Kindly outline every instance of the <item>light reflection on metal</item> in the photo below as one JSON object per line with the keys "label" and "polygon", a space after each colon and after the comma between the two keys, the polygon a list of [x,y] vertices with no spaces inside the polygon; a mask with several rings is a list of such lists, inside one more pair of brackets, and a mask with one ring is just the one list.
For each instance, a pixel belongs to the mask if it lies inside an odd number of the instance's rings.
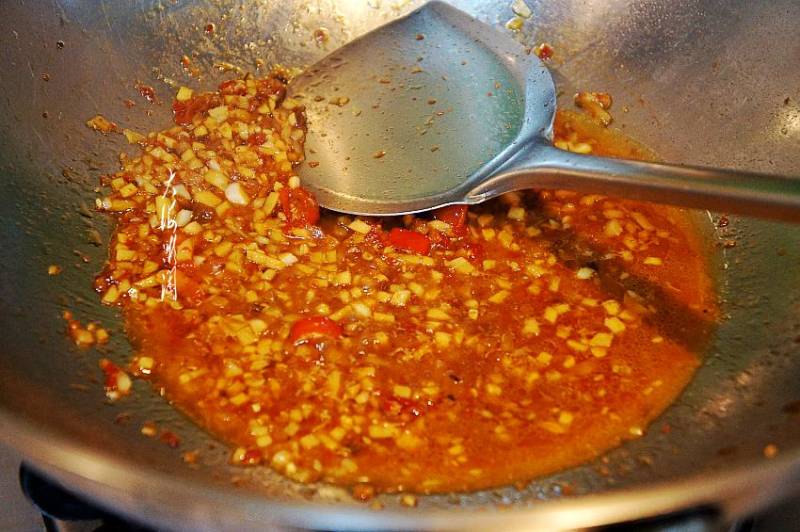
{"label": "light reflection on metal", "polygon": [[161,281],[161,301],[169,300],[178,301],[177,274],[177,258],[176,254],[177,246],[177,234],[178,224],[173,214],[177,205],[176,198],[176,193],[173,183],[176,176],[175,171],[170,171],[169,176],[165,184],[165,189],[162,197],[166,200],[160,202],[159,217],[159,230],[170,233],[164,246],[166,261],[170,268],[164,271]]}

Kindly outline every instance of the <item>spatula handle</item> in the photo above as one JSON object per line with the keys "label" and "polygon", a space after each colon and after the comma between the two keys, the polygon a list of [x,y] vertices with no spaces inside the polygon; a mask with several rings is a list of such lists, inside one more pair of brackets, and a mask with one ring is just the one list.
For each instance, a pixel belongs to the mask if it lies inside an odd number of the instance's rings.
{"label": "spatula handle", "polygon": [[800,177],[795,178],[713,168],[633,161],[576,154],[543,144],[529,147],[510,160],[497,174],[475,187],[467,196],[467,203],[479,203],[506,192],[525,189],[554,189],[561,188],[675,205],[800,223]]}

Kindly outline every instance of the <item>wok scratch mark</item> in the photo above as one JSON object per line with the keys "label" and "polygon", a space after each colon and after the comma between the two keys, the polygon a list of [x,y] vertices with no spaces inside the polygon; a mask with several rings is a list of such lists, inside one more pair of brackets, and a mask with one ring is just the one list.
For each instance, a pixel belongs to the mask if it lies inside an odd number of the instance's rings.
{"label": "wok scratch mark", "polygon": [[44,138],[41,134],[38,129],[34,127],[33,132],[39,141],[39,142],[43,148],[47,148],[46,142]]}
{"label": "wok scratch mark", "polygon": [[[124,42],[124,40],[112,24],[108,9],[108,5],[106,0],[102,0],[100,4],[104,20],[112,37],[110,40],[110,46],[113,50],[116,44]],[[122,83],[123,78],[117,68],[116,61],[109,61],[108,63],[113,73],[120,81]]]}
{"label": "wok scratch mark", "polygon": [[46,140],[39,131],[37,127],[33,127],[32,130],[37,139],[42,151],[45,155],[45,159],[49,166],[54,161],[53,152]]}
{"label": "wok scratch mark", "polygon": [[62,20],[66,23],[71,22],[70,18],[67,15],[66,11],[63,6],[59,0],[54,0],[53,3],[57,8],[60,14]]}
{"label": "wok scratch mark", "polygon": [[111,32],[114,33],[112,25],[108,14],[107,5],[105,1],[106,0],[102,0],[100,6],[101,4],[101,8],[104,18],[105,22]]}
{"label": "wok scratch mark", "polygon": [[32,63],[29,59],[27,63],[30,74],[33,81],[31,89],[32,93],[30,102],[34,105],[37,103],[38,99],[39,87],[37,82],[36,84],[36,75],[33,68]]}

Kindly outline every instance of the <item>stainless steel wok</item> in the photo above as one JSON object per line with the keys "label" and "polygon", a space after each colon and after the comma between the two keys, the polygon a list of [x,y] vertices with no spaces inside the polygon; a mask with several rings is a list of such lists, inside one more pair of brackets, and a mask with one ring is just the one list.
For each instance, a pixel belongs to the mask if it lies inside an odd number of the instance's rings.
{"label": "stainless steel wok", "polygon": [[[120,138],[90,132],[83,123],[98,112],[128,128],[149,132],[170,124],[170,102],[176,83],[209,89],[236,67],[254,71],[276,61],[289,65],[306,65],[344,42],[415,7],[414,1],[167,1],[13,0],[0,3],[0,304],[0,437],[24,453],[38,468],[99,502],[152,524],[179,529],[244,529],[278,527],[354,528],[581,528],[668,514],[702,523],[730,521],[800,489],[800,227],[750,220],[697,214],[708,241],[709,262],[719,281],[724,317],[695,381],[645,436],[588,465],[535,481],[522,490],[510,487],[479,493],[421,497],[416,508],[402,508],[396,496],[381,496],[382,511],[350,500],[335,489],[294,485],[263,469],[238,469],[226,465],[227,450],[178,414],[144,382],[137,382],[135,395],[113,406],[105,405],[95,350],[78,352],[66,336],[61,311],[70,309],[83,321],[99,320],[115,333],[105,355],[122,362],[131,354],[115,311],[101,307],[90,282],[103,263],[110,222],[91,210],[99,175],[116,170],[116,153],[128,149]],[[567,106],[573,89],[608,91],[614,95],[616,125],[672,161],[790,174],[800,172],[800,5],[794,0],[755,3],[742,0],[527,0],[533,14],[517,37],[523,46],[548,41],[556,48],[555,70]],[[464,1],[455,5],[498,27],[513,17],[510,2]],[[148,419],[181,435],[179,451],[138,433]],[[137,93],[137,81],[155,87],[158,103],[150,104]],[[202,73],[200,80],[189,77],[179,62],[185,53]],[[202,460],[193,468],[183,463],[179,452],[200,449]],[[50,263],[62,266],[61,275],[47,276]],[[770,460],[763,455],[769,443],[779,452]]]}

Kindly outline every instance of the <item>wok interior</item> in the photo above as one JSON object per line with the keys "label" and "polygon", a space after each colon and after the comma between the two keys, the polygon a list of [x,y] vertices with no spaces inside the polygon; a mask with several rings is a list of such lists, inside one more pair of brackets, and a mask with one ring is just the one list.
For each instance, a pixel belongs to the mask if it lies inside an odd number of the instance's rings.
{"label": "wok interior", "polygon": [[[219,71],[226,63],[255,71],[259,62],[305,65],[352,38],[414,7],[348,2],[204,2],[100,4],[78,1],[60,5],[3,3],[0,9],[0,43],[4,75],[0,79],[0,163],[3,200],[0,204],[0,303],[0,331],[4,339],[0,360],[0,408],[38,429],[44,427],[78,446],[134,464],[143,473],[153,471],[229,490],[234,475],[243,488],[283,498],[330,500],[330,490],[320,492],[292,484],[263,469],[240,470],[226,465],[227,451],[178,414],[143,382],[136,382],[134,395],[115,406],[104,406],[97,351],[78,352],[65,335],[61,312],[69,308],[83,321],[98,320],[112,329],[109,358],[125,362],[131,353],[115,311],[101,307],[90,282],[104,261],[105,247],[90,243],[89,231],[98,230],[107,242],[109,222],[92,210],[99,175],[117,169],[116,153],[128,149],[118,135],[105,137],[88,130],[83,123],[98,112],[121,125],[144,133],[170,124],[171,82],[209,89],[231,74]],[[613,2],[528,2],[535,16],[516,38],[530,45],[546,39],[555,46],[560,61],[552,63],[567,106],[574,89],[603,90],[615,95],[615,125],[654,149],[666,160],[792,174],[800,167],[800,70],[784,68],[796,57],[787,42],[798,42],[800,6],[790,0],[755,6],[745,2],[667,2],[644,5],[622,0]],[[505,488],[481,493],[421,498],[419,506],[485,505],[503,502],[531,503],[566,493],[580,494],[704,473],[710,475],[761,460],[764,445],[775,444],[782,453],[799,452],[800,368],[800,227],[731,218],[728,227],[718,228],[719,216],[696,215],[706,235],[712,271],[718,275],[724,318],[691,386],[645,436],[588,465],[533,482],[524,489]],[[195,469],[182,464],[179,452],[138,432],[147,419],[181,435],[183,450],[202,449],[202,463]],[[457,6],[493,25],[513,17],[508,3],[456,2]],[[178,60],[194,53],[193,62],[204,73],[200,81],[187,77]],[[154,86],[160,103],[149,105],[136,92],[137,81]],[[328,28],[329,41],[317,46],[311,34],[320,27]],[[63,274],[48,277],[49,264],[61,265]],[[217,24],[214,37],[202,31],[207,23]],[[131,110],[122,105],[125,98],[137,101]],[[120,413],[131,413],[126,423],[117,419]]]}

